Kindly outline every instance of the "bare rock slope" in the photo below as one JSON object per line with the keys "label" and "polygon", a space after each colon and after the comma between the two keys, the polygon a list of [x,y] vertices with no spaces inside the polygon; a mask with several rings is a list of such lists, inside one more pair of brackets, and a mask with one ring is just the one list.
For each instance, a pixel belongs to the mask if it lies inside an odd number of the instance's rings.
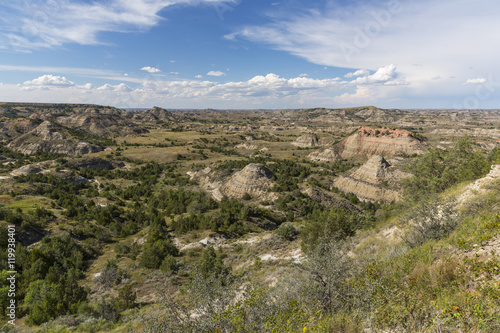
{"label": "bare rock slope", "polygon": [[238,198],[242,198],[246,193],[261,200],[273,200],[277,199],[277,194],[268,191],[273,185],[273,174],[264,164],[248,164],[245,168],[236,172],[230,176],[228,175],[229,171],[213,170],[209,168],[194,172],[192,171],[187,172],[191,179],[197,181],[200,185],[207,193],[211,194],[214,199],[220,201],[224,196]]}
{"label": "bare rock slope", "polygon": [[75,155],[92,153],[104,150],[104,148],[84,141],[80,141],[73,137],[63,128],[48,121],[45,121],[34,129],[18,137],[9,144],[8,147],[18,152],[25,154],[32,154],[38,152],[45,152],[66,154]]}
{"label": "bare rock slope", "polygon": [[370,127],[363,127],[349,137],[342,143],[343,147],[341,157],[348,158],[357,155],[363,155],[369,157],[376,155],[391,156],[421,154],[425,152],[426,144],[421,140],[413,136],[413,134],[407,130],[383,128],[379,129],[375,129]]}
{"label": "bare rock slope", "polygon": [[299,137],[293,142],[292,141],[292,145],[299,147],[305,148],[310,147],[314,147],[319,145],[319,138],[314,134],[304,134]]}
{"label": "bare rock slope", "polygon": [[309,159],[319,162],[334,162],[338,160],[350,158],[355,156],[370,157],[377,155],[392,157],[399,155],[406,155],[421,154],[425,152],[428,144],[416,137],[410,131],[399,129],[379,128],[363,127],[348,137],[342,142],[330,147],[326,147],[313,152],[307,156]]}
{"label": "bare rock slope", "polygon": [[272,183],[273,174],[265,165],[252,163],[246,166],[245,168],[231,176],[231,178],[223,185],[222,190],[223,193],[230,197],[234,197],[241,198],[247,193],[253,196],[261,197],[266,194],[273,184]]}
{"label": "bare rock slope", "polygon": [[321,162],[334,162],[340,159],[341,159],[341,152],[335,147],[333,148],[325,148],[315,151],[308,155],[308,158],[312,160],[312,161]]}
{"label": "bare rock slope", "polygon": [[397,201],[401,199],[402,193],[402,189],[400,185],[400,180],[410,176],[410,175],[399,170],[389,164],[383,157],[376,155],[369,160],[363,165],[345,176],[341,176],[336,179],[334,183],[335,187],[344,192],[356,194],[361,200],[374,201]]}

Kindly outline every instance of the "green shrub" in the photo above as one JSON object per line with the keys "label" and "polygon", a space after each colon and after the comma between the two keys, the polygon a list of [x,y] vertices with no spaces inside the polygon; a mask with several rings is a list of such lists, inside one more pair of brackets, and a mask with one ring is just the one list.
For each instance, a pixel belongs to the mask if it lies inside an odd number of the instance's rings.
{"label": "green shrub", "polygon": [[470,137],[466,136],[458,140],[453,150],[447,151],[437,148],[429,149],[425,154],[421,156],[416,164],[410,166],[408,171],[414,176],[401,181],[405,189],[405,194],[408,199],[417,200],[439,193],[448,188],[463,181],[473,180],[481,177],[488,173],[490,169],[491,161],[482,152],[474,150],[473,142]]}
{"label": "green shrub", "polygon": [[135,293],[132,289],[132,285],[131,284],[127,284],[119,290],[119,292],[118,297],[113,300],[113,305],[115,309],[119,312],[132,308],[136,306],[136,301],[137,297],[136,292]]}
{"label": "green shrub", "polygon": [[302,246],[303,251],[307,253],[312,250],[324,239],[341,240],[354,235],[356,230],[362,225],[362,217],[347,211],[343,208],[333,208],[326,210],[317,210],[312,214],[308,216],[307,222],[301,232]]}
{"label": "green shrub", "polygon": [[170,274],[176,271],[177,267],[177,262],[175,258],[171,255],[167,255],[162,262],[160,269],[161,270]]}
{"label": "green shrub", "polygon": [[228,276],[230,273],[230,268],[225,266],[223,260],[224,256],[220,248],[217,254],[215,250],[211,245],[203,250],[200,257],[196,263],[196,271],[200,273],[202,276],[207,277],[212,275],[217,276]]}
{"label": "green shrub", "polygon": [[277,230],[277,234],[284,239],[288,241],[293,241],[296,237],[298,234],[298,232],[294,226],[290,224],[285,224],[287,225],[281,225]]}
{"label": "green shrub", "polygon": [[163,261],[168,255],[175,256],[179,255],[179,251],[175,245],[170,239],[169,237],[164,235],[160,232],[156,230],[152,230],[149,235],[145,244],[142,255],[140,260],[140,264],[144,267],[154,269],[158,269],[161,265]]}

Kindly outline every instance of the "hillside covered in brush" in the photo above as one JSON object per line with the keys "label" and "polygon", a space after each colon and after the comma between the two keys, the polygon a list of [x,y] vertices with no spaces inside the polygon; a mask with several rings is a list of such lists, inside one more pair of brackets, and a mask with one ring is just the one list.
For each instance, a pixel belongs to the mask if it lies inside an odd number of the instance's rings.
{"label": "hillside covered in brush", "polygon": [[[6,235],[9,224],[16,227],[17,328],[3,327],[14,332],[466,332],[495,332],[500,330],[500,149],[498,145],[499,111],[387,110],[376,108],[223,111],[209,110],[122,110],[109,106],[62,104],[4,103],[0,105],[0,234]],[[6,320],[8,301],[7,237],[0,238],[0,315]]]}

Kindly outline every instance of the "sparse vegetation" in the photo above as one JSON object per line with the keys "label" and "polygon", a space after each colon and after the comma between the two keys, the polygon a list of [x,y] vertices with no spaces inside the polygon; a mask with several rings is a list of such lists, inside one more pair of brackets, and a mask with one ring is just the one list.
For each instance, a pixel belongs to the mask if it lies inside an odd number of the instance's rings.
{"label": "sparse vegetation", "polygon": [[[96,135],[85,126],[69,125],[61,117],[71,117],[78,106],[41,106],[15,103],[4,108],[0,122],[13,121],[0,129],[0,234],[7,235],[7,225],[16,225],[17,313],[22,329],[32,332],[94,332],[103,331],[176,332],[495,332],[500,330],[499,248],[500,218],[498,175],[469,186],[471,182],[488,174],[491,165],[500,163],[500,153],[489,138],[469,136],[451,140],[421,124],[428,115],[419,111],[394,110],[391,116],[415,122],[411,132],[366,125],[364,112],[386,112],[372,107],[342,110],[347,124],[328,125],[315,119],[336,110],[310,109],[290,112],[285,121],[279,111],[218,112],[214,111],[141,111],[123,118],[118,110],[95,106],[112,114],[114,125]],[[336,186],[339,176],[347,176],[364,165],[372,146],[356,155],[330,162],[312,162],[308,156],[318,147],[304,149],[291,144],[305,130],[315,133],[322,148],[341,149],[346,139],[364,127],[369,138],[389,140],[395,132],[428,142],[426,153],[385,155],[394,170],[411,172],[413,176],[402,181],[405,195],[392,202],[373,202]],[[74,138],[111,147],[110,151],[94,153],[91,158],[50,153],[22,154],[6,146],[24,131],[19,125],[34,112],[45,114]],[[9,301],[7,237],[0,237],[0,309],[4,319]],[[225,187],[231,178],[250,164],[263,164],[253,170],[263,177],[235,179],[234,194]],[[384,180],[372,191],[389,191],[396,183]],[[234,148],[243,143],[253,148]],[[42,124],[41,118],[28,125]]]}

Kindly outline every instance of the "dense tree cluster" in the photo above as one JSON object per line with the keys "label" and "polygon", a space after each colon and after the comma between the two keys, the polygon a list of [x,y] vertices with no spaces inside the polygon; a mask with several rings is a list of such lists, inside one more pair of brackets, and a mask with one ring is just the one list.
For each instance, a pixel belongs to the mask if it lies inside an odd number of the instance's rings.
{"label": "dense tree cluster", "polygon": [[412,198],[418,200],[429,195],[437,194],[450,187],[456,184],[464,181],[476,179],[487,174],[490,168],[494,154],[489,159],[487,155],[474,149],[474,145],[471,137],[463,137],[457,141],[454,150],[445,150],[437,148],[432,148],[418,159],[417,163],[409,167],[409,170],[414,176],[404,181],[405,191],[408,198]]}

